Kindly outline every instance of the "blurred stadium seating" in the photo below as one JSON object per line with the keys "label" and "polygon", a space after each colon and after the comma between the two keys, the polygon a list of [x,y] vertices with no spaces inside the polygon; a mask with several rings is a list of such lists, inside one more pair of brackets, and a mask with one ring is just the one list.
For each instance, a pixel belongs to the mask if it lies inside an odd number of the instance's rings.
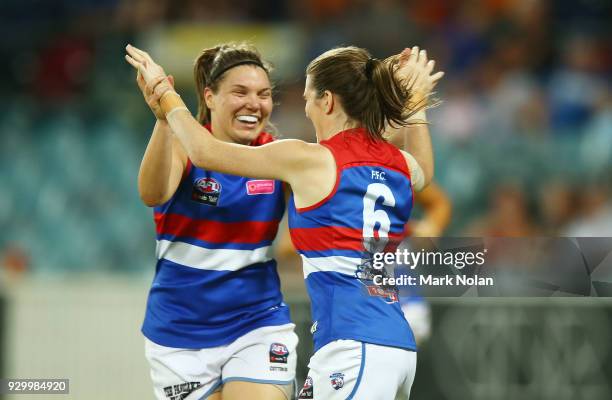
{"label": "blurred stadium seating", "polygon": [[[3,108],[0,119],[0,292],[6,298],[4,319],[5,353],[0,346],[0,371],[10,374],[74,374],[78,398],[140,398],[149,391],[138,331],[148,279],[154,272],[154,229],[151,211],[141,204],[136,189],[137,170],[154,120],[137,91],[132,70],[123,62],[124,45],[130,41],[151,51],[177,80],[180,91],[194,110],[191,63],[200,49],[225,40],[250,40],[275,64],[277,106],[272,119],[281,136],[314,140],[313,132],[303,114],[303,70],[310,59],[333,46],[352,44],[367,47],[379,59],[416,44],[425,48],[447,74],[435,95],[444,102],[429,112],[436,156],[436,179],[451,197],[454,210],[449,236],[612,236],[612,96],[612,51],[609,38],[612,3],[604,1],[434,0],[296,0],[229,1],[197,0],[124,0],[39,2],[10,0],[1,2],[0,93]],[[554,359],[542,368],[554,368],[556,359],[596,360],[597,368],[580,370],[581,375],[542,373],[535,381],[541,390],[529,392],[529,369],[518,373],[523,390],[500,392],[485,373],[460,380],[467,399],[607,399],[612,390],[599,372],[610,372],[610,348],[600,338],[571,341],[546,353]],[[449,345],[436,326],[454,329],[462,325],[450,316],[461,313],[461,306],[438,300],[434,336],[425,353],[422,372],[442,364],[435,346]],[[523,307],[538,339],[548,334],[541,318],[579,318],[568,303],[535,302]],[[610,330],[609,303],[584,304],[584,314],[593,330]],[[129,386],[128,368],[137,371],[133,391],[86,385],[100,380],[93,369],[79,368],[98,359],[110,382]],[[417,376],[415,391],[425,398],[452,398],[442,382]],[[302,289],[291,299],[303,343],[309,343],[307,308]],[[283,271],[285,289],[300,286],[300,274]],[[38,342],[47,327],[58,339]],[[303,376],[309,347],[303,347],[300,372]],[[560,393],[560,382],[580,382]],[[513,313],[495,329],[512,326]],[[457,368],[481,366],[471,358]],[[42,361],[34,368],[30,358],[39,355]],[[491,327],[484,323],[475,329],[482,333]],[[498,364],[518,372],[511,362]],[[598,326],[591,317],[605,315]],[[45,313],[49,316],[36,325],[36,318]],[[112,363],[127,362],[114,372]],[[73,334],[60,335],[64,326]]]}

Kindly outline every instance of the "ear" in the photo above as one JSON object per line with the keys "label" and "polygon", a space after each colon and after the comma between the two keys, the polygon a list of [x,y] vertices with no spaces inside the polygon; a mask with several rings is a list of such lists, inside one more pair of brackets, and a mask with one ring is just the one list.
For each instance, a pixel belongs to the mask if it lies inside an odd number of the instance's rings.
{"label": "ear", "polygon": [[214,109],[213,96],[214,94],[211,88],[207,87],[204,90],[204,100],[206,105],[209,110],[213,110]]}
{"label": "ear", "polygon": [[333,113],[335,104],[335,98],[333,94],[328,90],[326,90],[323,95],[323,109],[326,114],[329,114]]}

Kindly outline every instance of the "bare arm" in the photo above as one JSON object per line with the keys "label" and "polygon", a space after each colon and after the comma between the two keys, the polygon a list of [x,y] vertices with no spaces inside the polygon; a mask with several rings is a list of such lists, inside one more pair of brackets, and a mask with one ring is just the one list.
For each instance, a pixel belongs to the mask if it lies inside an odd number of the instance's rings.
{"label": "bare arm", "polygon": [[413,226],[414,236],[423,237],[437,237],[442,235],[450,223],[452,212],[452,204],[449,197],[437,183],[433,182],[425,189],[415,195],[415,199],[416,203],[423,207],[424,213],[423,218],[415,222]]}
{"label": "bare arm", "polygon": [[[423,184],[415,187],[418,191],[428,185],[434,174],[434,157],[425,109],[423,108],[410,117],[408,125],[398,128],[389,127],[386,131],[388,141],[413,156],[422,171],[423,177]],[[433,88],[445,73],[441,72],[433,73],[435,62],[428,59],[425,50],[419,50],[418,46],[411,49],[405,49],[400,55],[400,67],[397,73],[401,78],[405,79],[412,92],[412,106],[426,104]]]}
{"label": "bare arm", "polygon": [[[187,164],[187,156],[180,144],[173,135],[151,87],[147,86],[142,75],[138,73],[136,79],[148,105],[157,119],[151,136],[141,163],[138,178],[138,191],[143,203],[148,206],[157,206],[166,202],[175,193]],[[173,85],[173,78],[169,77],[169,84]]]}
{"label": "bare arm", "polygon": [[[275,179],[282,180],[290,184],[294,192],[296,206],[303,207],[316,203],[331,191],[335,182],[335,161],[329,150],[319,144],[311,144],[295,139],[280,140],[260,146],[253,147],[230,143],[218,140],[196,121],[187,110],[178,110],[167,115],[168,122],[173,132],[180,140],[193,164],[199,167],[230,174],[262,179]],[[318,182],[313,187],[312,182]]]}
{"label": "bare arm", "polygon": [[163,204],[172,197],[179,185],[187,164],[187,157],[179,142],[173,137],[169,124],[164,120],[157,120],[152,134],[148,144],[140,166],[138,177],[138,188],[140,197],[146,206],[157,206]]}
{"label": "bare arm", "polygon": [[215,138],[195,120],[181,99],[167,80],[163,68],[155,63],[147,53],[128,44],[126,59],[141,74],[148,87],[153,89],[155,99],[159,104],[172,131],[180,141],[190,160],[196,166],[224,173],[257,178],[282,180],[289,183],[293,188],[296,206],[303,207],[316,203],[331,191],[335,182],[335,160],[328,149],[318,144],[311,144],[297,140],[283,140],[256,147],[251,147],[220,141]]}
{"label": "bare arm", "polygon": [[419,185],[415,180],[413,183],[415,190],[419,191],[426,187],[432,180],[434,173],[434,163],[433,148],[431,142],[428,125],[426,122],[425,110],[421,110],[413,117],[414,123],[401,128],[393,128],[387,129],[388,141],[409,154],[417,164],[416,168],[411,161],[408,162],[411,173],[415,179],[415,169],[420,168],[422,175],[422,181]]}

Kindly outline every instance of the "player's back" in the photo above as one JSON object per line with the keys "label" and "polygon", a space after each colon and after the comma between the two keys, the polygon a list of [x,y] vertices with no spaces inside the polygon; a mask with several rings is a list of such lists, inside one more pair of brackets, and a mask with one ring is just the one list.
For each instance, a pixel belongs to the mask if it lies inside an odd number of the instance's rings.
{"label": "player's back", "polygon": [[329,196],[311,207],[296,209],[292,200],[289,207],[289,221],[292,239],[303,260],[306,283],[312,305],[315,350],[334,340],[347,339],[415,350],[413,335],[400,309],[395,291],[383,289],[372,282],[372,259],[373,253],[383,251],[391,239],[400,239],[412,208],[412,192],[409,172],[404,158],[400,151],[386,142],[370,139],[364,129],[352,129],[337,134],[321,143],[331,151],[336,162],[337,172],[336,184]]}

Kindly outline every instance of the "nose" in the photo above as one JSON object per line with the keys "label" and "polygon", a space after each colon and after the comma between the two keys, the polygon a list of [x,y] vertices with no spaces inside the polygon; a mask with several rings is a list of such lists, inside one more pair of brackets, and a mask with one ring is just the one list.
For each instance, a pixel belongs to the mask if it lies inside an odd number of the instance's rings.
{"label": "nose", "polygon": [[261,107],[260,98],[256,95],[258,94],[250,94],[247,98],[246,106],[249,110],[254,111],[258,111]]}

